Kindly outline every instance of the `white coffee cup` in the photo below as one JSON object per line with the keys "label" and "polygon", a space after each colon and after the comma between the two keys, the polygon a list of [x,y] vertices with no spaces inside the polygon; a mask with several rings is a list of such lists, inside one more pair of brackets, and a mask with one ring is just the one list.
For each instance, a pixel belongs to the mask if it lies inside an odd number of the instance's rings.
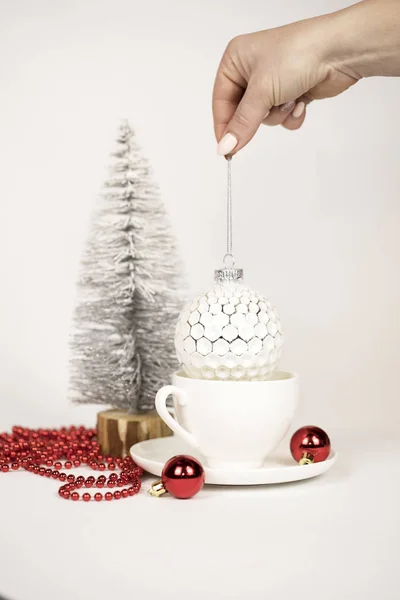
{"label": "white coffee cup", "polygon": [[[276,448],[289,430],[296,409],[298,394],[298,376],[292,373],[277,371],[266,381],[224,381],[193,379],[180,372],[173,374],[173,384],[160,389],[156,397],[156,410],[167,425],[190,446],[196,449],[202,456],[205,464],[210,468],[227,469],[257,468],[261,467],[266,456]],[[175,419],[169,412],[166,402],[171,394],[174,398]]]}

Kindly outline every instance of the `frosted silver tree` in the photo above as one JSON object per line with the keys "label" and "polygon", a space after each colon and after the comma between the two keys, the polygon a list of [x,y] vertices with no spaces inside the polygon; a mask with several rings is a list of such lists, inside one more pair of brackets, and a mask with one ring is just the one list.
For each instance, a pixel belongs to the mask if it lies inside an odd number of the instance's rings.
{"label": "frosted silver tree", "polygon": [[83,260],[79,303],[76,310],[74,335],[72,339],[71,384],[73,399],[79,402],[108,404],[127,412],[134,412],[152,409],[156,392],[169,378],[176,365],[174,346],[174,328],[181,308],[182,294],[180,290],[181,272],[176,246],[157,187],[152,180],[147,161],[143,157],[135,139],[135,135],[127,122],[123,122],[118,131],[117,144],[107,180],[97,208]]}

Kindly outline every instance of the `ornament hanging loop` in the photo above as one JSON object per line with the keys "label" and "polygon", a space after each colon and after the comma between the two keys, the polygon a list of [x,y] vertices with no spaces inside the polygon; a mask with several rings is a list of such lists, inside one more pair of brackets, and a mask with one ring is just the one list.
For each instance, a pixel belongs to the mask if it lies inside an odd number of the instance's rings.
{"label": "ornament hanging loop", "polygon": [[224,268],[230,269],[234,267],[235,263],[235,260],[233,254],[229,253],[225,254],[223,261]]}

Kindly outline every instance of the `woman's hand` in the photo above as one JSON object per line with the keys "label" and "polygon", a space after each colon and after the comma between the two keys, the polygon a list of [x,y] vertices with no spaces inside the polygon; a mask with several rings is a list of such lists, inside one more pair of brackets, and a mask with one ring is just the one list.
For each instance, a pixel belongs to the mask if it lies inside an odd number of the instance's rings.
{"label": "woman's hand", "polygon": [[365,75],[375,74],[384,56],[386,61],[394,63],[388,67],[389,71],[400,70],[400,0],[367,0],[343,11],[291,24],[281,27],[240,36],[230,41],[222,58],[216,77],[213,96],[214,129],[218,143],[218,152],[223,155],[236,153],[250,141],[261,124],[274,125],[280,124],[292,131],[302,126],[306,116],[306,107],[312,100],[336,96],[350,87]]}

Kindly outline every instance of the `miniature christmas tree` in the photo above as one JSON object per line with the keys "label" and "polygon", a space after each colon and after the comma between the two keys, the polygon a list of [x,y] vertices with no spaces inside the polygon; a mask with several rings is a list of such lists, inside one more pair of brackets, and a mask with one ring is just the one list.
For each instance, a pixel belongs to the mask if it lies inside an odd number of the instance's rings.
{"label": "miniature christmas tree", "polygon": [[113,162],[97,209],[84,256],[80,288],[81,294],[75,317],[75,330],[72,343],[71,382],[73,398],[79,402],[108,404],[129,414],[154,408],[155,394],[161,386],[169,382],[170,376],[176,366],[174,346],[174,328],[180,311],[182,297],[179,290],[181,275],[176,246],[158,190],[151,178],[147,162],[142,156],[133,132],[126,121],[119,128],[116,151],[112,154]]}

